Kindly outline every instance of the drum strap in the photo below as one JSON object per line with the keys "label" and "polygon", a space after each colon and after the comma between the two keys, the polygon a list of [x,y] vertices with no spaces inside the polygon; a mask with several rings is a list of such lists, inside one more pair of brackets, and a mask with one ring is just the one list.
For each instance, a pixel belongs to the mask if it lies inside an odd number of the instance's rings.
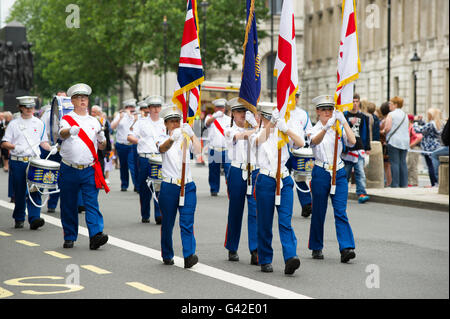
{"label": "drum strap", "polygon": [[[94,160],[95,182],[98,189],[104,188],[107,194],[110,190],[104,178],[100,163],[98,159],[97,153],[94,145],[92,141],[81,127],[78,135],[80,138],[87,146],[91,152]],[[72,126],[80,126],[70,115],[66,115],[62,118],[65,120]]]}

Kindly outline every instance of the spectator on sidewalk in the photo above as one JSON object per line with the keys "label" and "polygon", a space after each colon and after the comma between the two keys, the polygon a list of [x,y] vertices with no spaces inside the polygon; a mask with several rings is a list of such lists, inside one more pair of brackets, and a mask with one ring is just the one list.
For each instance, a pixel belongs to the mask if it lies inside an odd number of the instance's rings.
{"label": "spectator on sidewalk", "polygon": [[390,111],[389,108],[389,102],[384,102],[379,109],[380,117],[381,121],[380,122],[380,142],[382,143],[383,157],[384,164],[385,180],[385,187],[390,187],[392,180],[389,158],[389,157],[387,153],[386,134],[384,130],[387,115],[388,115]]}
{"label": "spectator on sidewalk", "polygon": [[427,112],[427,121],[424,125],[420,125],[420,123],[414,123],[414,128],[417,133],[423,133],[423,138],[421,144],[422,150],[427,153],[423,153],[428,170],[431,186],[432,187],[438,184],[438,174],[437,170],[438,164],[435,168],[431,157],[432,153],[441,147],[441,142],[440,138],[443,126],[441,115],[441,110],[434,108],[430,108]]}
{"label": "spectator on sidewalk", "polygon": [[372,128],[371,140],[374,141],[380,141],[380,121],[379,117],[375,114],[376,109],[376,105],[374,103],[370,102],[369,102],[367,106],[367,111],[372,119],[373,119]]}
{"label": "spectator on sidewalk", "polygon": [[365,157],[369,155],[370,149],[370,119],[360,110],[360,98],[358,94],[355,94],[353,98],[353,109],[345,112],[344,115],[350,127],[354,133],[356,138],[356,143],[352,148],[345,147],[341,157],[344,161],[348,180],[350,181],[352,169],[355,171],[356,193],[357,194],[359,203],[364,203],[370,199],[366,191],[366,178],[364,170]]}
{"label": "spectator on sidewalk", "polygon": [[440,148],[436,149],[431,155],[433,166],[435,170],[438,180],[439,182],[439,167],[440,163],[439,158],[441,156],[449,156],[449,123],[448,118],[447,120],[441,135],[441,140],[443,144]]}
{"label": "spectator on sidewalk", "polygon": [[[421,153],[415,152],[410,151],[407,155],[408,180],[408,187],[418,186],[418,170],[419,154]],[[422,134],[416,132],[413,126],[414,120],[414,115],[408,113],[409,126],[408,131],[409,129],[410,143],[410,150],[415,151],[421,151],[419,144],[423,137]]]}
{"label": "spectator on sidewalk", "polygon": [[397,96],[390,100],[389,106],[390,112],[387,116],[384,128],[386,135],[387,153],[388,153],[391,169],[392,180],[391,187],[395,188],[397,187],[406,188],[408,184],[408,174],[406,158],[410,142],[408,128],[408,121],[407,114],[400,109],[403,107],[403,99]]}

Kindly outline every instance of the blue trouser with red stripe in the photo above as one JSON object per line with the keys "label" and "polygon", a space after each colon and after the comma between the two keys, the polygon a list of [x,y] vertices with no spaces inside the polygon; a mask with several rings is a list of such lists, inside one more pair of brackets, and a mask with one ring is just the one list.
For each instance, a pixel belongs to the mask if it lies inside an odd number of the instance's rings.
{"label": "blue trouser with red stripe", "polygon": [[227,180],[229,200],[228,218],[225,242],[225,248],[235,253],[238,249],[240,239],[245,200],[247,197],[248,211],[248,244],[250,253],[258,248],[257,225],[256,220],[256,201],[253,194],[256,177],[259,171],[255,169],[252,173],[252,195],[246,195],[247,189],[247,181],[242,178],[242,169],[231,166]]}
{"label": "blue trouser with red stripe", "polygon": [[179,220],[183,250],[183,257],[186,258],[195,253],[196,245],[194,234],[194,216],[197,202],[196,193],[196,187],[194,182],[187,183],[185,186],[185,199],[184,206],[179,206],[179,197],[181,187],[176,184],[162,182],[161,189],[159,197],[159,201],[162,218],[161,229],[161,241],[162,259],[172,259],[174,255],[172,235],[175,221],[178,209],[180,215]]}
{"label": "blue trouser with red stripe", "polygon": [[[274,214],[276,185],[276,179],[260,173],[257,178],[255,188],[257,208],[258,242],[258,262],[262,265],[272,263],[273,255],[272,243],[273,233],[272,233]],[[280,193],[281,197],[280,205],[276,206],[278,214],[278,224],[280,239],[282,247],[284,261],[296,256],[297,244],[297,240],[293,229],[291,225],[293,210],[293,179],[289,176],[282,179],[283,185]]]}
{"label": "blue trouser with red stripe", "polygon": [[[308,248],[311,250],[323,250],[324,225],[328,201],[331,185],[331,174],[323,168],[315,165],[312,172],[311,188],[312,196],[312,213]],[[348,190],[348,184],[345,167],[336,172],[336,186],[335,195],[331,195],[331,199],[334,210],[334,217],[338,243],[340,251],[347,248],[355,249],[355,244],[351,227],[348,221],[346,210],[347,206]]]}
{"label": "blue trouser with red stripe", "polygon": [[218,152],[211,148],[208,159],[209,163],[208,165],[209,169],[209,175],[208,180],[210,187],[210,193],[219,193],[220,187],[220,170],[222,165],[226,176],[228,176],[229,170],[231,165],[227,155],[227,151]]}
{"label": "blue trouser with red stripe", "polygon": [[136,178],[135,155],[134,149],[132,145],[129,145],[117,143],[115,145],[119,159],[120,165],[120,171],[121,189],[127,189],[129,185],[129,177],[131,173],[131,178],[134,185],[137,186]]}

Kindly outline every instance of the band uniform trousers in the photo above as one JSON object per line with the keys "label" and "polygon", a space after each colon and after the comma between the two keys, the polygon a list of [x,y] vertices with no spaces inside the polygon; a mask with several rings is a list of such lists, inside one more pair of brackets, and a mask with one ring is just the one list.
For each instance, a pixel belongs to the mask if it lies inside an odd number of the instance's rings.
{"label": "band uniform trousers", "polygon": [[162,217],[161,230],[161,241],[162,259],[172,259],[174,255],[172,238],[174,225],[178,209],[179,213],[179,221],[183,251],[183,257],[186,258],[195,253],[196,245],[196,241],[194,235],[194,216],[197,202],[196,193],[196,186],[194,182],[187,183],[185,186],[185,199],[184,206],[179,206],[179,197],[181,187],[176,184],[168,183],[163,181],[161,185],[161,189],[159,197],[159,203]]}
{"label": "band uniform trousers", "polygon": [[253,194],[256,177],[259,171],[260,170],[254,170],[251,175],[252,181],[252,195],[246,195],[247,189],[247,180],[244,180],[242,174],[243,171],[239,168],[231,166],[227,180],[229,202],[228,217],[224,247],[230,251],[235,252],[238,250],[240,239],[245,202],[246,197],[247,199],[248,211],[248,219],[247,223],[248,227],[248,241],[249,251],[252,252],[258,248],[258,243],[256,217],[256,201]]}
{"label": "band uniform trousers", "polygon": [[224,170],[225,176],[228,176],[229,170],[231,165],[227,155],[227,151],[218,152],[211,148],[208,159],[209,163],[209,177],[208,179],[210,187],[210,193],[219,193],[220,187],[220,170],[222,166]]}
{"label": "band uniform trousers", "polygon": [[[256,181],[255,189],[257,208],[258,244],[258,262],[262,265],[272,263],[273,255],[272,242],[273,234],[272,230],[273,224],[275,205],[276,179],[263,174],[259,174]],[[278,225],[281,244],[282,245],[283,257],[285,262],[291,258],[297,256],[297,239],[291,224],[293,209],[293,181],[292,177],[288,176],[282,179],[283,186],[280,192],[281,198],[280,205],[276,206],[278,214]]]}
{"label": "band uniform trousers", "polygon": [[69,240],[76,241],[78,233],[78,199],[80,190],[84,205],[86,210],[85,215],[86,224],[89,232],[89,238],[103,231],[104,226],[103,217],[99,210],[98,197],[99,189],[96,189],[94,168],[90,167],[80,170],[61,163],[60,175],[58,183],[60,190],[61,221],[63,226],[65,240]]}
{"label": "band uniform trousers", "polygon": [[[295,182],[299,188],[305,191],[304,193],[296,188],[297,193],[301,206],[303,207],[312,203],[311,192],[310,194],[309,188],[306,182],[305,181],[301,181],[299,182]],[[285,166],[288,168],[288,169],[290,173],[296,163],[296,158],[295,156],[291,154],[290,157]]]}
{"label": "band uniform trousers", "polygon": [[136,171],[135,173],[135,164],[134,153],[132,145],[129,145],[117,143],[115,145],[119,159],[120,165],[120,171],[121,189],[127,189],[129,186],[129,177],[131,173],[131,178],[134,185],[138,185],[135,178]]}
{"label": "band uniform trousers", "polygon": [[[331,173],[319,166],[314,166],[312,173],[311,187],[312,199],[312,211],[309,242],[308,247],[311,250],[323,250],[324,225],[331,185]],[[334,217],[338,243],[340,251],[347,248],[355,249],[355,245],[353,233],[348,220],[346,211],[348,194],[348,185],[347,176],[345,168],[341,168],[336,173],[336,187],[335,194],[331,196],[331,200],[334,211]]]}
{"label": "band uniform trousers", "polygon": [[[143,219],[150,219],[150,214],[151,204],[150,204],[152,197],[152,193],[154,193],[154,187],[152,184],[152,190],[148,187],[147,180],[149,176],[149,160],[143,157],[139,157],[139,167],[138,182],[140,187],[139,194],[140,201],[141,215]],[[160,209],[159,205],[157,201],[157,197],[159,197],[159,192],[156,191],[154,201],[154,215],[155,219],[161,216]]]}
{"label": "band uniform trousers", "polygon": [[37,191],[28,193],[27,188],[27,180],[26,171],[28,166],[28,162],[17,161],[9,159],[9,163],[10,167],[12,187],[14,192],[15,201],[15,205],[12,217],[17,221],[25,221],[25,210],[27,207],[28,215],[28,222],[31,224],[35,219],[40,218],[40,214],[41,208],[34,206],[29,197],[30,196],[37,205],[41,205],[41,194]]}

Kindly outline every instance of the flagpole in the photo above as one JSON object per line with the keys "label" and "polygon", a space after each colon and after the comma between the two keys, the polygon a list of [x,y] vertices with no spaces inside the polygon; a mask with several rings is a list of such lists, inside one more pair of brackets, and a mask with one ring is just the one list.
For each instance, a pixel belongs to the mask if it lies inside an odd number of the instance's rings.
{"label": "flagpole", "polygon": [[[182,167],[181,176],[180,189],[179,206],[184,206],[185,196],[185,180],[186,160],[186,153],[187,151],[186,138],[183,137],[182,152]],[[190,96],[190,89],[186,94],[186,110],[190,109],[189,108]],[[187,122],[187,114],[183,114],[183,124]]]}
{"label": "flagpole", "polygon": [[338,132],[337,127],[338,129],[338,125],[336,122],[335,129],[335,135],[334,152],[333,157],[332,176],[332,181],[331,185],[330,194],[333,195],[335,194],[336,184],[336,167],[337,161],[338,143],[339,139],[338,138]]}
{"label": "flagpole", "polygon": [[281,186],[280,188],[281,180],[281,148],[278,148],[278,159],[277,164],[276,183],[276,188],[275,205],[278,206],[281,204]]}

